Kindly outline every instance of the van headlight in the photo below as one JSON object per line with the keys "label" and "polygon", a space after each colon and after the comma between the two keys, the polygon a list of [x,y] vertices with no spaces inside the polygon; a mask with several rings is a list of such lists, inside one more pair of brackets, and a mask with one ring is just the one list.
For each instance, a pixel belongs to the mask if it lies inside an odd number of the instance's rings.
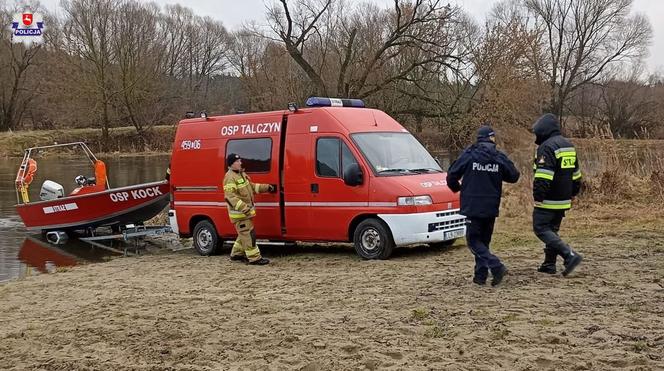
{"label": "van headlight", "polygon": [[430,196],[428,195],[423,195],[421,196],[414,196],[402,197],[398,197],[397,202],[398,206],[404,206],[425,205],[430,205],[432,204],[432,200]]}

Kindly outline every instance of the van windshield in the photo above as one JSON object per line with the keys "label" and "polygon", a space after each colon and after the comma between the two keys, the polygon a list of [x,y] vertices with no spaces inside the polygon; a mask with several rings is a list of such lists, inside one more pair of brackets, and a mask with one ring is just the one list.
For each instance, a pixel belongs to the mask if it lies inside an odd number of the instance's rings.
{"label": "van windshield", "polygon": [[409,133],[387,132],[374,132],[372,133],[364,133],[352,134],[351,136],[365,157],[370,163],[378,175],[400,175],[422,173],[443,172],[440,166],[418,140]]}

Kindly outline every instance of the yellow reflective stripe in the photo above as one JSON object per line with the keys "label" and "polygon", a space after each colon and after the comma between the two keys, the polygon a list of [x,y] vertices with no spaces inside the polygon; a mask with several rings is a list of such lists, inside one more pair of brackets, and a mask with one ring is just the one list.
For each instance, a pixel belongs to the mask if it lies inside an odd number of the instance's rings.
{"label": "yellow reflective stripe", "polygon": [[243,205],[247,205],[241,200],[238,200],[238,201],[235,206],[234,209],[236,210],[240,210],[245,206]]}
{"label": "yellow reflective stripe", "polygon": [[580,170],[578,171],[573,173],[573,180],[578,180],[582,178],[582,174]]}
{"label": "yellow reflective stripe", "polygon": [[535,179],[540,179],[551,180],[551,181],[553,180],[553,176],[552,175],[537,173],[535,175]]}
{"label": "yellow reflective stripe", "polygon": [[251,209],[249,211],[245,213],[246,212],[237,211],[232,209],[228,209],[228,212],[230,216],[236,215],[234,216],[240,216],[244,217],[248,215],[251,216],[255,216],[256,214],[255,208],[253,207],[251,207]]}
{"label": "yellow reflective stripe", "polygon": [[556,158],[569,157],[576,157],[576,152],[574,151],[562,151],[560,152],[556,152],[555,154]]}
{"label": "yellow reflective stripe", "polygon": [[534,176],[536,178],[549,180],[553,180],[555,172],[550,170],[544,169],[537,169]]}
{"label": "yellow reflective stripe", "polygon": [[538,208],[544,209],[559,210],[564,210],[569,209],[571,208],[571,204],[561,205],[553,205],[543,204],[539,204],[535,206]]}
{"label": "yellow reflective stripe", "polygon": [[237,186],[235,184],[231,183],[224,185],[224,191],[233,191],[237,189]]}
{"label": "yellow reflective stripe", "polygon": [[556,210],[567,209],[571,208],[571,200],[554,201],[552,200],[545,200],[542,202],[536,202],[535,205],[538,208]]}
{"label": "yellow reflective stripe", "polygon": [[245,250],[245,254],[250,261],[255,261],[259,259],[260,257],[260,251],[257,246],[254,246],[250,247]]}
{"label": "yellow reflective stripe", "polygon": [[260,184],[254,184],[254,192],[256,193],[260,193]]}

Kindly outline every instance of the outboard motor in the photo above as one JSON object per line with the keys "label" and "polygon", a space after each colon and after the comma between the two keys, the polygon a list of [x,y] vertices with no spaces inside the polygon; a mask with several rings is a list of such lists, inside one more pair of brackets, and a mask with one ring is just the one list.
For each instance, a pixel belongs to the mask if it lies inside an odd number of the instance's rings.
{"label": "outboard motor", "polygon": [[64,188],[59,184],[53,181],[45,180],[42,185],[40,193],[40,197],[42,201],[46,201],[64,197]]}

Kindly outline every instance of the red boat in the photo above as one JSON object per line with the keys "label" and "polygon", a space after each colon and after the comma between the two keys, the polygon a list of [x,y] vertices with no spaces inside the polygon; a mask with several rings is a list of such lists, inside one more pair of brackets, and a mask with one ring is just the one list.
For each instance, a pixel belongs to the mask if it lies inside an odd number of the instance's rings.
{"label": "red boat", "polygon": [[[147,183],[117,188],[110,188],[106,175],[106,168],[104,162],[97,159],[87,146],[81,142],[30,148],[26,150],[16,178],[16,187],[18,203],[15,208],[28,230],[53,231],[88,230],[103,226],[118,228],[122,225],[140,223],[155,216],[165,208],[169,201],[169,185],[167,181]],[[75,181],[79,186],[66,196],[62,185],[48,179],[42,184],[39,201],[29,201],[29,187],[37,170],[37,162],[32,156],[43,151],[63,148],[72,149],[82,149],[90,161],[95,173],[94,177],[77,176]]]}

